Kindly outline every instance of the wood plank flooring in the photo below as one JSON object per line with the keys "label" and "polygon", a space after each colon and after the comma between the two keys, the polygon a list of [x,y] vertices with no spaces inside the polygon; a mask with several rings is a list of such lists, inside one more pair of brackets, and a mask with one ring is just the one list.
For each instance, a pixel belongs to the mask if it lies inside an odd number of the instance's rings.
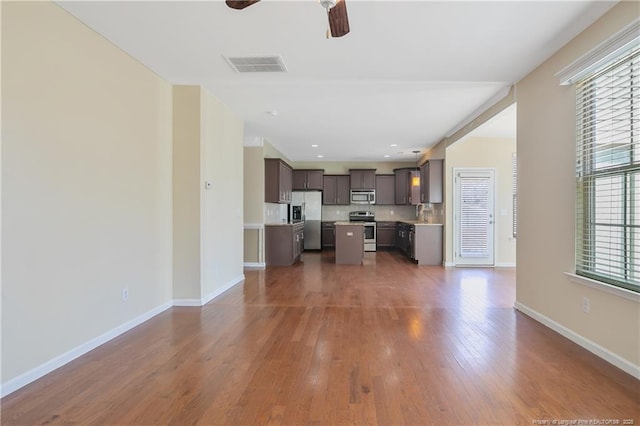
{"label": "wood plank flooring", "polygon": [[202,308],[173,308],[1,400],[3,425],[66,424],[107,424],[316,425],[366,424],[393,425],[529,425],[555,421],[610,421],[622,423],[628,419],[640,425],[640,382],[522,314],[514,310],[515,272],[511,270],[417,267],[395,252],[366,253],[364,266],[334,265],[332,252],[304,253],[302,264],[246,272],[246,280]]}

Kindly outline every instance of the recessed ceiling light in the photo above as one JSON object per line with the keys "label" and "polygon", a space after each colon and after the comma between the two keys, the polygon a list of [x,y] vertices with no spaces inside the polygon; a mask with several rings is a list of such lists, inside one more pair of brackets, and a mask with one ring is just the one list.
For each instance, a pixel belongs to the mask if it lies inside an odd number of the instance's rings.
{"label": "recessed ceiling light", "polygon": [[321,155],[317,155],[317,158],[322,158],[325,156]]}
{"label": "recessed ceiling light", "polygon": [[311,146],[312,148],[316,148],[319,146],[316,144],[312,144]]}
{"label": "recessed ceiling light", "polygon": [[390,147],[397,147],[397,144],[393,143],[395,144],[391,144]]}
{"label": "recessed ceiling light", "polygon": [[384,158],[388,158],[391,156],[389,154],[385,154],[384,157]]}

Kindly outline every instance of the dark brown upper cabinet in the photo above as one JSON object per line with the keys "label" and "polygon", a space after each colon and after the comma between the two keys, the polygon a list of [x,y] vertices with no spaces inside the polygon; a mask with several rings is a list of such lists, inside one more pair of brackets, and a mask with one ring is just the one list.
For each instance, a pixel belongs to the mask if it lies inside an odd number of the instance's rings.
{"label": "dark brown upper cabinet", "polygon": [[376,169],[350,169],[350,189],[354,189],[359,190],[363,189],[367,190],[371,190],[375,189],[375,173]]}
{"label": "dark brown upper cabinet", "polygon": [[324,175],[323,180],[323,188],[322,205],[350,205],[350,175]]}
{"label": "dark brown upper cabinet", "polygon": [[398,169],[394,169],[395,179],[395,204],[400,205],[415,205],[420,203],[420,176],[418,168],[400,168]]}
{"label": "dark brown upper cabinet", "polygon": [[408,200],[409,194],[408,190],[409,186],[409,169],[405,168],[401,169],[394,169],[395,179],[395,205],[405,205],[409,204]]}
{"label": "dark brown upper cabinet", "polygon": [[443,160],[429,160],[420,167],[421,186],[420,184],[420,203],[443,203]]}
{"label": "dark brown upper cabinet", "polygon": [[323,190],[323,182],[324,170],[320,169],[308,170],[294,169],[292,173],[292,190]]}
{"label": "dark brown upper cabinet", "polygon": [[292,196],[292,168],[282,160],[278,158],[265,158],[265,202],[286,204],[291,202]]}
{"label": "dark brown upper cabinet", "polygon": [[395,175],[375,175],[376,183],[376,205],[395,205]]}

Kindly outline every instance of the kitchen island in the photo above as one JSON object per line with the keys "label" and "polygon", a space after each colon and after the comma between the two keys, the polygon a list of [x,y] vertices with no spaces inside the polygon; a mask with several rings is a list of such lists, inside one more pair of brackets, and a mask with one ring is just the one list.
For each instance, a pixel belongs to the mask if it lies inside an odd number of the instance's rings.
{"label": "kitchen island", "polygon": [[364,256],[364,224],[355,222],[335,222],[335,260],[336,264],[362,264]]}

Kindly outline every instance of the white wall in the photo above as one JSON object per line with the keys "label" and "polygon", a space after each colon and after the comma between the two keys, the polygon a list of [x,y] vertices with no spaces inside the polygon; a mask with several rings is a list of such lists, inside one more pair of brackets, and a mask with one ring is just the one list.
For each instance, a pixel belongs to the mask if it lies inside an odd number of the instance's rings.
{"label": "white wall", "polygon": [[[513,267],[516,263],[516,242],[513,236],[512,228],[513,220],[512,183],[512,155],[516,150],[516,139],[488,138],[482,138],[469,136],[458,141],[446,148],[445,175],[445,203],[448,207],[446,211],[445,230],[445,263],[450,265],[454,263],[453,214],[453,190],[454,184],[453,169],[462,167],[477,168],[490,168],[495,169],[495,241],[495,265]],[[501,215],[501,211],[505,211],[507,215]]]}
{"label": "white wall", "polygon": [[[517,84],[518,121],[517,128],[519,187],[517,258],[517,307],[569,336],[627,371],[640,376],[640,306],[637,301],[630,300],[570,281],[563,273],[574,271],[575,183],[575,105],[573,87],[560,86],[554,74],[598,45],[638,16],[638,2],[621,2]],[[581,310],[583,296],[590,298],[591,311],[588,315]]]}
{"label": "white wall", "polygon": [[[172,267],[171,252],[171,86],[51,2],[2,2],[2,9],[2,306],[2,385],[41,365],[153,309],[170,303]],[[122,302],[122,287],[129,287],[129,301]]]}

